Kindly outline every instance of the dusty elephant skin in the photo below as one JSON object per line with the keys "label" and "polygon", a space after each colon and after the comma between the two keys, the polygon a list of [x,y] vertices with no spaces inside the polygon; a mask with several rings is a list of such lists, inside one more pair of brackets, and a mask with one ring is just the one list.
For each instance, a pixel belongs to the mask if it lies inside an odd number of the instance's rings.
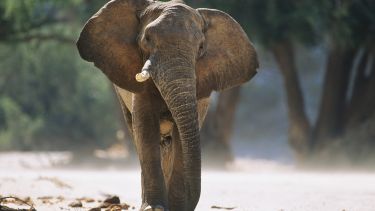
{"label": "dusty elephant skin", "polygon": [[141,210],[193,211],[200,197],[201,163],[199,130],[207,110],[210,93],[214,90],[218,91],[237,86],[251,79],[256,73],[258,66],[256,52],[248,38],[238,23],[225,13],[217,10],[209,9],[194,9],[179,1],[162,2],[146,0],[113,0],[108,3],[86,23],[77,42],[77,47],[82,58],[93,63],[114,83],[138,152],[142,173],[142,194],[143,204]]}

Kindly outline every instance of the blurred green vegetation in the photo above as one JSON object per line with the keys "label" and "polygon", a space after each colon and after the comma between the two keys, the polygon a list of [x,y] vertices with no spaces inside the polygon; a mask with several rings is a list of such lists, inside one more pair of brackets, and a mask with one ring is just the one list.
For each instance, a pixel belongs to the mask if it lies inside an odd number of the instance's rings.
{"label": "blurred green vegetation", "polygon": [[336,1],[330,0],[302,0],[298,1],[292,0],[285,0],[281,1],[277,0],[187,0],[195,6],[203,6],[220,9],[229,13],[240,23],[256,43],[268,47],[278,41],[287,39],[291,39],[299,42],[305,45],[319,44],[324,41],[333,41],[338,42],[343,45],[356,45],[366,39],[371,39],[367,36],[373,37],[375,29],[375,2],[371,0],[340,0]]}
{"label": "blurred green vegetation", "polygon": [[92,147],[105,146],[116,141],[115,133],[121,126],[117,116],[118,105],[111,93],[112,88],[109,82],[96,68],[80,59],[75,47],[74,42],[84,21],[100,7],[103,1],[96,1],[96,7],[93,0],[88,3],[79,0],[63,1],[39,0],[21,1],[5,0],[0,2],[0,57],[1,63],[0,86],[0,149],[44,150],[42,149],[72,149],[88,146]]}

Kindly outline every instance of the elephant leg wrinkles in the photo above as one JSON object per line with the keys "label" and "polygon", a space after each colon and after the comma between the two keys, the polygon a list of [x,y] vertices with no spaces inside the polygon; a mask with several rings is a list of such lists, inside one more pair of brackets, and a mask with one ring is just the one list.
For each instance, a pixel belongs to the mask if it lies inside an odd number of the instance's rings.
{"label": "elephant leg wrinkles", "polygon": [[167,196],[161,164],[160,147],[159,113],[155,112],[155,109],[158,105],[159,99],[151,94],[145,93],[135,94],[133,98],[132,115],[132,123],[134,140],[139,158],[142,172],[142,198],[144,205],[148,204],[153,206],[160,205],[164,207],[168,207]]}
{"label": "elephant leg wrinkles", "polygon": [[183,168],[183,164],[182,151],[181,144],[177,128],[175,125],[172,132],[172,139],[171,144],[167,146],[161,147],[162,161],[162,167],[166,184],[167,191],[168,195],[169,209],[171,211],[179,211],[184,210],[185,204],[186,203],[184,181]]}

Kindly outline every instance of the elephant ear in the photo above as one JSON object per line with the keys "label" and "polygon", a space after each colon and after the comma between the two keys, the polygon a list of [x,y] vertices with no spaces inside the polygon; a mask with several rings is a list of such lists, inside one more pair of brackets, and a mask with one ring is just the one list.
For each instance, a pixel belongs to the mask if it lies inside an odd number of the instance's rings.
{"label": "elephant ear", "polygon": [[142,84],[137,82],[134,77],[142,68],[142,58],[137,43],[137,39],[139,24],[137,14],[145,8],[150,2],[147,0],[112,0],[105,5],[94,15],[88,20],[83,29],[77,42],[77,46],[81,57],[86,60],[95,64],[98,68],[102,70],[109,79],[118,86],[132,92],[138,92],[142,90]]}
{"label": "elephant ear", "polygon": [[197,85],[197,94],[198,98],[208,97],[213,90],[219,91],[234,87],[246,82],[252,78],[257,73],[258,63],[256,51],[246,34],[238,23],[231,17],[227,14],[221,11],[210,9],[203,9],[201,8],[197,10],[204,20],[206,25],[205,36],[206,51],[204,55],[198,60],[196,65]]}

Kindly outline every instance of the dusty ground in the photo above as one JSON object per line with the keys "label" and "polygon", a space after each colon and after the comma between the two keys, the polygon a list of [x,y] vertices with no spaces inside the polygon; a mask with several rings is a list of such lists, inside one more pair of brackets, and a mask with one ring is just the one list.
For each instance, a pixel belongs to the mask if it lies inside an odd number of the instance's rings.
{"label": "dusty ground", "polygon": [[[209,171],[203,171],[202,192],[197,211],[218,210],[224,207],[237,211],[347,211],[375,211],[375,173],[310,173],[298,172],[291,167],[271,162],[239,160],[227,172]],[[118,195],[121,201],[133,206],[136,211],[140,203],[140,175],[139,170],[93,170],[79,169],[71,170],[51,168],[51,163],[63,162],[65,154],[38,154],[0,153],[0,196],[16,196],[22,198],[30,197],[38,211],[69,210],[87,210],[100,204],[98,200],[102,200],[109,195]],[[72,208],[68,205],[80,198],[84,208]]]}

